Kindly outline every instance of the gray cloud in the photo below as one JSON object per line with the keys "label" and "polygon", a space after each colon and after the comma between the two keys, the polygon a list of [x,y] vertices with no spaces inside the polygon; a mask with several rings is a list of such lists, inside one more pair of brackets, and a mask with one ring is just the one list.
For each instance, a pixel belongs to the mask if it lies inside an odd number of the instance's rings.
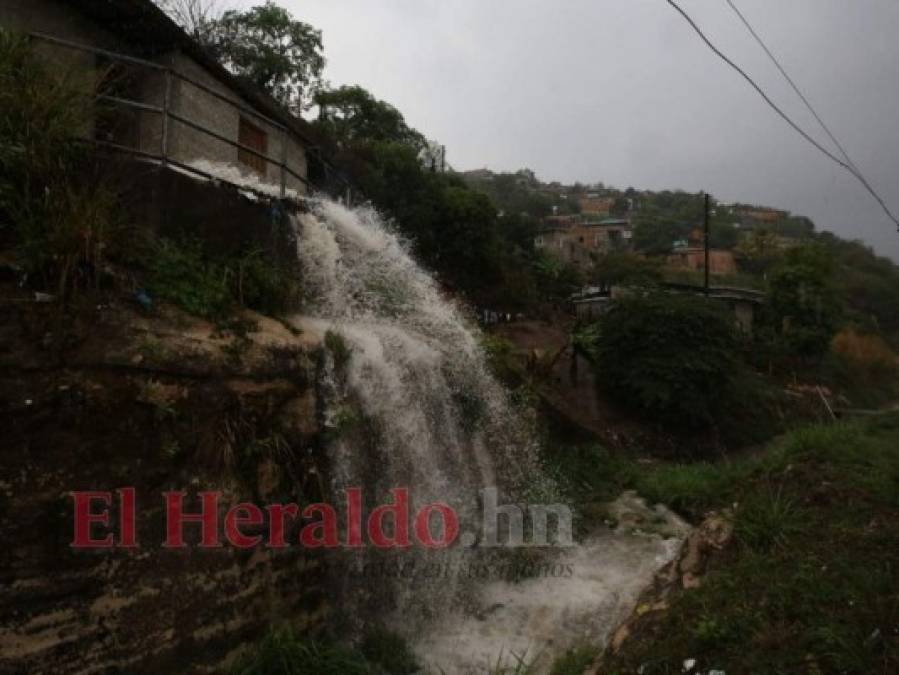
{"label": "gray cloud", "polygon": [[[620,187],[706,189],[721,199],[765,203],[810,216],[823,229],[868,242],[880,253],[899,260],[899,233],[859,184],[789,129],[736,74],[714,56],[664,0],[303,0],[281,0],[296,16],[324,30],[328,77],[335,85],[358,83],[400,108],[411,124],[447,145],[449,161],[458,168],[533,169],[544,179],[600,181]],[[884,0],[736,0],[739,7],[760,32],[894,211],[899,211],[899,39],[899,2]],[[715,42],[751,73],[815,138],[827,139],[724,1],[683,0],[683,4]]]}

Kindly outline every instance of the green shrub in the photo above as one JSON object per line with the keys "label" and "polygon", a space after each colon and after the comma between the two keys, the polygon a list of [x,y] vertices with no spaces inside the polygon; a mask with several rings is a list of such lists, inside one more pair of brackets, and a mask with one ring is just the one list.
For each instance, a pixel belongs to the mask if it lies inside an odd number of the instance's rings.
{"label": "green shrub", "polygon": [[65,295],[78,275],[84,277],[95,276],[121,230],[117,206],[117,195],[99,164],[81,140],[90,128],[97,111],[98,77],[93,74],[66,70],[55,64],[52,68],[32,50],[26,37],[0,29],[0,176],[0,231],[17,246],[32,277],[42,278],[45,284],[56,284],[59,295]]}
{"label": "green shrub", "polygon": [[206,250],[202,241],[194,238],[185,238],[177,241],[161,237],[153,246],[149,255],[149,289],[155,296],[173,303],[190,313],[213,320],[223,320],[234,305],[241,305],[270,315],[287,310],[296,305],[299,292],[296,277],[289,271],[267,259],[261,250],[254,248],[239,256],[223,257],[211,256]]}
{"label": "green shrub", "polygon": [[372,675],[376,673],[360,654],[352,650],[335,645],[313,642],[302,639],[290,627],[271,631],[262,641],[235,664],[231,671],[233,675]]}
{"label": "green shrub", "polygon": [[729,394],[728,382],[738,367],[736,338],[731,317],[721,306],[701,298],[658,294],[642,297],[631,297],[618,302],[602,319],[596,345],[596,355],[603,387],[617,397],[620,402],[659,421],[679,427],[694,428],[711,423]]}
{"label": "green shrub", "polygon": [[230,276],[232,292],[239,304],[266,314],[276,314],[292,309],[298,305],[300,293],[298,278],[291,270],[270,260],[262,249],[252,248],[227,266],[234,272]]}
{"label": "green shrub", "polygon": [[219,319],[225,316],[231,304],[227,272],[224,267],[208,259],[199,240],[187,240],[176,242],[162,238],[155,247],[150,259],[150,290],[154,295],[177,305],[189,313],[211,319]]}

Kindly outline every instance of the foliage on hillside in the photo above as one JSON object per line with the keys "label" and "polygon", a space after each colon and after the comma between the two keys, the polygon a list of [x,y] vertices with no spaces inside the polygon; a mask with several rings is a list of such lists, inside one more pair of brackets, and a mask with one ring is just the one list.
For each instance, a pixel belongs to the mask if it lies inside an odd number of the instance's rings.
{"label": "foliage on hillside", "polygon": [[737,344],[733,327],[725,310],[703,300],[684,296],[651,295],[646,297],[634,296],[617,303],[602,319],[596,341],[596,363],[603,385],[617,401],[641,411],[647,415],[679,427],[695,427],[712,423],[728,393],[728,385],[737,366]]}
{"label": "foliage on hillside", "polygon": [[[162,5],[175,15],[192,23],[188,28],[224,64],[239,77],[271,95],[286,107],[297,113],[308,108],[312,104],[315,93],[322,87],[322,72],[325,64],[321,31],[295,18],[284,8],[271,1],[244,10],[230,9],[217,16],[210,9],[212,3],[194,2],[187,0],[161,0]],[[183,12],[184,8],[207,7],[205,11]]]}
{"label": "foliage on hillside", "polygon": [[300,291],[296,276],[292,271],[267,259],[261,250],[254,248],[247,249],[241,255],[227,256],[214,256],[208,253],[201,240],[185,239],[178,241],[163,238],[156,242],[147,256],[147,286],[153,297],[172,302],[191,314],[214,320],[224,320],[238,304],[272,316],[281,314],[298,306]]}
{"label": "foliage on hillside", "polygon": [[798,430],[751,457],[714,463],[641,465],[592,447],[559,453],[560,470],[570,475],[581,501],[603,500],[625,488],[634,488],[650,500],[674,507],[695,520],[711,509],[734,509],[735,540],[724,553],[712,559],[700,588],[673,593],[662,612],[654,609],[641,615],[622,651],[606,657],[601,672],[611,675],[660,675],[682,671],[685,660],[694,659],[696,673],[715,669],[734,675],[762,673],[842,673],[863,675],[895,673],[899,667],[899,641],[895,632],[899,603],[899,418],[896,414],[863,423],[847,423]]}
{"label": "foliage on hillside", "polygon": [[121,230],[116,207],[117,195],[107,182],[100,166],[79,141],[79,133],[91,125],[99,82],[81,72],[51,67],[33,52],[26,38],[0,29],[0,174],[0,241],[18,248],[31,275],[41,279],[63,296],[74,283],[87,284],[92,283]]}

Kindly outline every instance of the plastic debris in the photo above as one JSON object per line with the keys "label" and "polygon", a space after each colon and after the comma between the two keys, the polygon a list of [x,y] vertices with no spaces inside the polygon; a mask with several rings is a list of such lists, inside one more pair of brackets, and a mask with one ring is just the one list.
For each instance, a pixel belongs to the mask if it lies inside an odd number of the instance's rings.
{"label": "plastic debris", "polygon": [[142,308],[146,311],[152,310],[153,305],[153,301],[151,297],[146,290],[140,288],[135,295],[135,298]]}
{"label": "plastic debris", "polygon": [[683,662],[683,668],[684,672],[690,672],[695,668],[696,664],[696,659],[688,659]]}

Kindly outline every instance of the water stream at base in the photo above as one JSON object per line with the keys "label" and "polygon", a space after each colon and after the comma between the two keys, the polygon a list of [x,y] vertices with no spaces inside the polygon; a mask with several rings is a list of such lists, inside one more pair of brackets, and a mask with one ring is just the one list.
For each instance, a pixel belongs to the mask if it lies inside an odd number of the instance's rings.
{"label": "water stream at base", "polygon": [[[390,488],[409,487],[413,515],[421,505],[441,501],[457,511],[461,524],[461,545],[437,551],[417,547],[396,553],[367,549],[343,553],[359,566],[356,573],[343,575],[339,591],[350,631],[358,629],[372,616],[408,637],[427,663],[450,674],[481,670],[503,654],[508,663],[524,653],[543,658],[583,639],[598,644],[629,610],[640,589],[674,553],[679,538],[633,537],[609,532],[573,548],[488,549],[480,545],[480,493],[484,487],[497,487],[504,503],[552,503],[560,500],[555,484],[541,470],[531,414],[516,405],[491,374],[475,328],[409,254],[406,246],[375,211],[365,208],[350,209],[323,198],[309,202],[310,211],[297,217],[297,237],[307,310],[302,322],[329,334],[325,383],[332,494],[339,495],[349,487],[361,487],[370,503],[386,503]],[[357,573],[386,563],[441,571],[435,575],[362,577]],[[564,570],[515,581],[502,571],[526,561],[539,570]]]}

